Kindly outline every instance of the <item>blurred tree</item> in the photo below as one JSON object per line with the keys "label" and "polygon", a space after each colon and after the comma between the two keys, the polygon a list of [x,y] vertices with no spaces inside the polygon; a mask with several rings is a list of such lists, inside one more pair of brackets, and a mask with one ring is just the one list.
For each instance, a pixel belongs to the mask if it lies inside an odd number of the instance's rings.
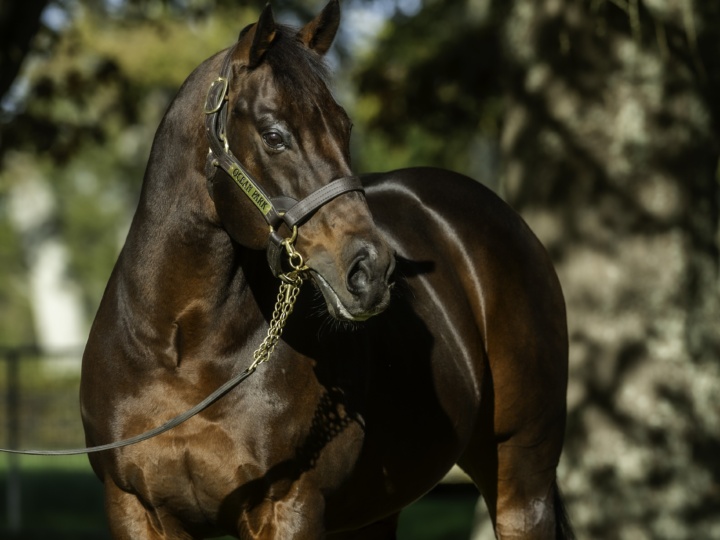
{"label": "blurred tree", "polygon": [[[54,0],[36,1],[0,4],[0,58],[2,73],[0,92],[0,183],[4,195],[0,207],[0,229],[12,240],[5,243],[2,255],[16,263],[4,265],[0,272],[3,283],[14,284],[1,290],[2,318],[28,323],[29,302],[27,275],[43,238],[57,237],[69,253],[68,282],[80,284],[87,317],[92,317],[103,291],[134,208],[154,132],[167,105],[190,72],[207,57],[231,44],[244,26],[254,21],[264,2],[257,0],[240,7],[232,0]],[[52,202],[49,214],[21,232],[11,210],[13,195],[28,188],[32,177],[50,191]],[[318,3],[285,0],[275,7],[281,18],[296,17]],[[8,331],[8,335],[30,339],[32,333]],[[38,213],[35,206],[18,210],[27,214]],[[18,324],[1,327],[0,340],[5,333]]]}
{"label": "blurred tree", "polygon": [[41,15],[50,0],[25,0],[21,2],[9,0],[4,0],[0,4],[0,98],[5,95],[17,75],[24,60],[31,47],[31,43],[41,26]]}
{"label": "blurred tree", "polygon": [[15,346],[34,342],[34,335],[29,302],[26,296],[26,287],[24,281],[27,273],[18,236],[6,217],[9,211],[4,186],[0,185],[0,284],[0,344],[7,346]]}
{"label": "blurred tree", "polygon": [[[28,189],[31,177],[50,191],[53,203],[51,212],[29,229],[21,230],[12,226],[11,213],[0,214],[8,231],[14,229],[23,242],[13,244],[21,248],[15,257],[32,266],[40,240],[51,236],[60,240],[69,253],[68,281],[80,283],[88,318],[93,315],[122,241],[122,231],[127,225],[134,209],[154,130],[168,103],[183,80],[204,58],[232,42],[240,25],[254,17],[254,10],[234,10],[233,15],[241,19],[237,23],[222,10],[192,21],[158,2],[148,8],[153,15],[127,24],[128,17],[136,17],[136,4],[124,6],[117,3],[111,17],[105,12],[96,11],[91,3],[62,18],[64,26],[53,30],[47,28],[36,35],[37,50],[29,56],[22,78],[24,94],[16,98],[0,127],[1,144],[0,157],[5,162],[0,178],[9,198]],[[15,307],[7,313],[26,309],[21,298],[14,297]],[[27,214],[38,213],[36,206],[18,210]],[[17,272],[14,278],[16,285],[24,282]],[[101,4],[96,9],[107,10],[109,5]],[[167,61],[171,50],[174,60]]]}
{"label": "blurred tree", "polygon": [[[376,47],[366,54],[355,75],[358,91],[358,100],[354,110],[359,132],[365,135],[358,150],[361,169],[385,169],[410,165],[437,165],[467,171],[483,177],[483,181],[492,184],[497,172],[494,161],[502,115],[502,59],[499,53],[500,44],[496,26],[499,15],[486,6],[464,0],[427,0],[417,14],[410,16],[399,9],[382,33]],[[477,160],[478,152],[484,159]]]}
{"label": "blurred tree", "polygon": [[654,538],[697,538],[720,526],[715,509],[720,503],[720,467],[708,448],[720,448],[720,399],[708,394],[707,384],[718,384],[720,306],[718,302],[718,137],[717,96],[720,91],[717,54],[720,41],[720,4],[685,1],[665,2],[517,1],[503,26],[509,92],[502,143],[507,197],[543,236],[558,262],[569,305],[573,368],[571,432],[567,464],[578,496],[596,511],[577,521],[591,536],[637,538],[642,530]]}

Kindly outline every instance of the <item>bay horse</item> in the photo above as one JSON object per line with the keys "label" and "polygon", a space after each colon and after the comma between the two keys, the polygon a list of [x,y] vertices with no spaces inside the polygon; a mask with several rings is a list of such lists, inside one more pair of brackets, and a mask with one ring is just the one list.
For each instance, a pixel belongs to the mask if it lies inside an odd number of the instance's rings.
{"label": "bay horse", "polygon": [[104,444],[138,434],[191,407],[249,365],[272,320],[279,279],[306,278],[314,284],[301,290],[271,357],[238,387],[194,418],[168,432],[139,444],[91,455],[92,468],[102,481],[111,533],[116,540],[183,539],[230,535],[244,539],[392,539],[400,510],[433,488],[456,462],[469,474],[485,498],[498,538],[561,538],[571,535],[555,479],[566,417],[567,347],[566,317],[561,288],[547,253],[521,218],[481,183],[445,170],[420,168],[354,177],[350,167],[350,120],[329,91],[323,61],[339,25],[339,5],[332,0],[317,17],[299,30],[275,23],[269,6],[231,48],[208,59],[189,76],[164,116],[155,137],[136,214],[96,316],[83,357],[81,403],[87,445]]}

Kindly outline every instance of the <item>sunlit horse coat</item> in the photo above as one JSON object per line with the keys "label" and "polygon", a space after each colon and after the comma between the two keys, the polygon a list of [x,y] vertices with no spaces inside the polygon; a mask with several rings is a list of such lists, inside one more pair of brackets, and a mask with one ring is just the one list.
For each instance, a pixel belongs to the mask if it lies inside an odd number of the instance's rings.
{"label": "sunlit horse coat", "polygon": [[[227,533],[245,539],[394,538],[399,510],[431,489],[455,463],[461,464],[481,490],[500,538],[556,538],[568,533],[554,477],[564,433],[567,343],[564,303],[558,281],[544,249],[521,219],[483,185],[453,173],[431,169],[411,169],[362,177],[366,192],[349,191],[324,204],[300,227],[296,245],[320,294],[306,284],[270,361],[215,405],[172,431],[141,444],[91,456],[92,467],[104,483],[108,517],[114,538],[131,540],[199,538]],[[350,121],[327,89],[320,60],[330,46],[338,26],[339,5],[333,0],[317,18],[298,31],[274,24],[269,7],[233,48],[206,61],[189,77],[163,119],[155,139],[137,212],[92,328],[83,361],[81,403],[88,444],[102,444],[140,433],[191,407],[248,365],[267,331],[279,282],[265,263],[269,228],[253,203],[224,170],[209,164],[203,103],[227,56],[232,71],[228,91],[226,136],[229,149],[269,195],[301,199],[334,180],[352,176],[349,164]],[[328,313],[351,324],[327,324]]]}

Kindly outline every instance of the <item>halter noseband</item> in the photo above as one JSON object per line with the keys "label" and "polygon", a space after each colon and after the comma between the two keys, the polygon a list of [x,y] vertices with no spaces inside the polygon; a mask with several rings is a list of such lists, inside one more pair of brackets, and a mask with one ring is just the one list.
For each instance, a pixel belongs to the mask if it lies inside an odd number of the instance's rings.
{"label": "halter noseband", "polygon": [[303,224],[320,207],[337,197],[349,191],[365,191],[359,178],[354,176],[339,178],[313,192],[300,201],[286,196],[271,198],[229,149],[226,132],[228,95],[232,55],[236,47],[232,47],[226,55],[219,77],[210,84],[205,105],[206,123],[206,133],[210,147],[208,158],[209,163],[224,170],[236,183],[262,214],[270,228],[267,256],[270,267],[275,276],[279,276],[283,273],[282,258],[284,238],[277,232],[283,222],[291,231]]}

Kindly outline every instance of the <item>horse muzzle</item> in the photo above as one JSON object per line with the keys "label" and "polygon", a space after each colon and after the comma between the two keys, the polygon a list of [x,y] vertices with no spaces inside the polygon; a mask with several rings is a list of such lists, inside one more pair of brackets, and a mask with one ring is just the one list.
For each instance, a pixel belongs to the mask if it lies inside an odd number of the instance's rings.
{"label": "horse muzzle", "polygon": [[307,263],[315,283],[323,296],[330,314],[336,319],[348,321],[363,321],[384,311],[389,306],[392,286],[391,279],[395,265],[395,259],[388,246],[380,238],[372,240],[353,239],[343,253],[340,261],[334,260],[327,252],[317,257],[310,257]]}

